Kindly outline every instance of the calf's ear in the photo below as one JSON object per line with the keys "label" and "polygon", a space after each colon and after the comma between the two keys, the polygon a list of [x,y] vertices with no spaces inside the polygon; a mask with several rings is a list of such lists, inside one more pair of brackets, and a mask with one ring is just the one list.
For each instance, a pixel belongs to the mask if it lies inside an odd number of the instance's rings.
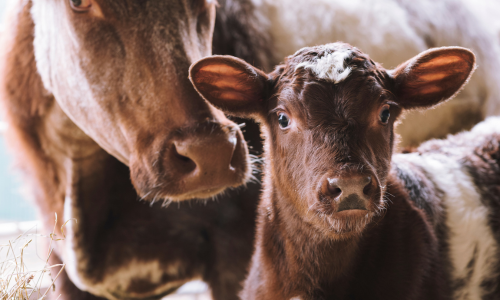
{"label": "calf's ear", "polygon": [[191,65],[189,78],[197,91],[203,98],[218,108],[231,115],[242,117],[246,117],[260,113],[263,109],[263,101],[266,83],[268,78],[266,74],[240,59],[230,56],[211,56],[202,59]]}
{"label": "calf's ear", "polygon": [[400,65],[395,69],[388,72],[395,78],[395,94],[397,98],[397,102],[405,109],[430,107],[455,96],[463,87],[469,79],[476,67],[475,56],[470,50],[459,47],[441,47],[427,50]]}

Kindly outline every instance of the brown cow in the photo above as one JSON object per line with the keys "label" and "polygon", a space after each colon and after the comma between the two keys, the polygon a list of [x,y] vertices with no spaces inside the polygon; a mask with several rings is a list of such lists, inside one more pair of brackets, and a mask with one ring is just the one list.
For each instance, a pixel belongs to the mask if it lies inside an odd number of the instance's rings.
{"label": "brown cow", "polygon": [[[188,80],[188,68],[192,62],[211,53],[211,42],[216,3],[200,1],[65,1],[61,0],[33,1],[20,0],[12,10],[3,40],[0,76],[0,96],[9,126],[7,137],[24,172],[46,230],[53,228],[54,212],[64,221],[75,217],[79,222],[69,222],[65,228],[66,240],[57,242],[51,262],[65,262],[66,270],[57,283],[54,298],[61,294],[67,300],[104,298],[113,299],[146,299],[161,298],[189,280],[201,279],[209,283],[214,299],[236,299],[251,256],[259,183],[249,183],[246,189],[237,189],[215,196],[224,189],[246,183],[251,176],[248,150],[240,128],[198,95]],[[216,196],[216,202],[199,201],[180,203],[162,209],[162,203],[192,198],[208,198]],[[259,153],[258,128],[247,126],[247,138],[253,138],[254,155]],[[179,26],[179,20],[197,20],[198,24]],[[244,54],[251,62],[257,59],[248,52]],[[217,36],[219,43],[233,37]]]}
{"label": "brown cow", "polygon": [[356,48],[342,42],[301,49],[268,75],[241,60],[228,56],[216,56],[202,59],[191,67],[190,78],[202,96],[217,107],[236,116],[251,116],[260,122],[265,136],[265,191],[260,204],[256,244],[251,270],[242,293],[242,299],[274,300],[303,299],[498,299],[500,295],[500,225],[500,117],[490,118],[470,131],[441,141],[431,141],[421,146],[417,153],[394,155],[394,123],[404,109],[431,107],[456,95],[469,79],[475,67],[475,55],[467,49],[455,47],[430,49],[389,71]]}
{"label": "brown cow", "polygon": [[[52,228],[53,212],[58,212],[60,219],[79,218],[79,223],[67,225],[67,241],[58,243],[54,257],[66,262],[69,278],[81,289],[108,298],[131,297],[141,298],[165,293],[189,278],[200,277],[210,282],[215,295],[234,294],[244,273],[243,261],[249,259],[255,201],[259,186],[251,184],[248,194],[229,193],[220,199],[218,214],[211,202],[205,212],[212,216],[202,217],[204,208],[191,209],[182,203],[182,212],[173,208],[160,212],[158,204],[152,209],[131,200],[141,198],[155,202],[214,196],[225,188],[239,185],[250,177],[249,160],[240,129],[197,95],[187,79],[187,68],[194,61],[211,53],[212,35],[214,52],[222,54],[234,54],[260,66],[267,67],[298,47],[322,40],[353,39],[381,55],[387,65],[433,45],[458,44],[477,48],[478,59],[488,63],[465,99],[452,109],[441,108],[432,111],[460,117],[431,118],[422,126],[410,127],[405,136],[420,139],[442,127],[441,135],[457,128],[442,125],[467,126],[478,119],[485,107],[495,108],[496,103],[498,46],[491,37],[487,18],[481,19],[461,1],[447,0],[430,2],[385,0],[375,7],[387,14],[381,19],[371,5],[349,1],[298,0],[291,6],[287,1],[220,0],[215,22],[215,0],[14,0],[15,4],[1,47],[0,96],[9,126],[9,140],[26,175],[46,228]],[[197,271],[158,279],[177,260],[186,270],[196,266]],[[90,296],[77,290],[67,279],[59,288],[66,291],[63,298],[76,299]],[[195,237],[207,242],[202,245],[214,256],[202,255],[198,260],[191,257]],[[260,146],[257,130],[247,124],[246,139],[250,139],[256,154]],[[240,247],[237,258],[224,252],[230,239]],[[235,276],[228,276],[216,262],[229,265],[228,274],[241,267]],[[218,221],[221,213],[230,217],[229,221]],[[218,236],[226,226],[235,230]],[[198,225],[213,236],[199,232]],[[216,241],[223,236],[227,238],[217,246]],[[454,18],[442,18],[452,11]],[[187,256],[179,260],[180,253]]]}

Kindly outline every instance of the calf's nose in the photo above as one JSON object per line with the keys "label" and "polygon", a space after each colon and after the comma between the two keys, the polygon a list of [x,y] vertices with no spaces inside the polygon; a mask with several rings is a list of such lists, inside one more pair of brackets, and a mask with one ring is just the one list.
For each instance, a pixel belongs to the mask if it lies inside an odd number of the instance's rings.
{"label": "calf's nose", "polygon": [[355,209],[366,210],[369,202],[375,192],[372,176],[362,175],[351,175],[353,176],[333,177],[327,177],[324,181],[322,189],[323,190],[323,194],[329,198],[333,199],[333,202],[337,208],[337,212]]}

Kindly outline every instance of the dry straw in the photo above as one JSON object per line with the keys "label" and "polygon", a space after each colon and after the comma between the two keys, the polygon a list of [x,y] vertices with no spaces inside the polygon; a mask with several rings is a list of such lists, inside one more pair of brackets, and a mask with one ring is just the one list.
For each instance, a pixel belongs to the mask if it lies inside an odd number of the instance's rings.
{"label": "dry straw", "polygon": [[[58,239],[55,233],[57,222],[57,214],[55,214],[55,223],[51,234],[48,236],[37,234],[32,234],[28,232],[22,234],[5,245],[0,245],[0,300],[19,300],[46,299],[49,291],[55,289],[55,281],[64,269],[65,265],[63,264],[49,265],[49,259],[53,251],[53,241],[64,240],[64,227],[68,221],[61,226],[62,238]],[[25,261],[25,250],[29,247],[34,247],[32,237],[41,237],[50,239],[47,254],[43,268],[38,270],[30,270]],[[42,287],[42,281],[46,275],[50,280],[50,288]],[[52,279],[51,269],[55,269],[59,271],[56,276]],[[20,247],[16,247],[12,245],[23,245]]]}

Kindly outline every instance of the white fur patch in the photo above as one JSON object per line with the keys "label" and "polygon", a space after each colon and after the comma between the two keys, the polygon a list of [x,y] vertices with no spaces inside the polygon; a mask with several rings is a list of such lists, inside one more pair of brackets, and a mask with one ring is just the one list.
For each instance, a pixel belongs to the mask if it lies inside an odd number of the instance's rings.
{"label": "white fur patch", "polygon": [[[81,290],[87,290],[85,285],[81,279],[78,272],[78,262],[86,264],[87,262],[79,249],[75,243],[74,238],[74,234],[73,221],[69,221],[64,228],[65,230],[65,238],[64,242],[65,246],[63,251],[65,255],[64,260],[66,267],[66,271],[68,276],[75,285]],[[72,202],[70,197],[66,195],[64,206],[64,218],[69,219],[76,217],[72,215]]]}
{"label": "white fur patch", "polygon": [[[398,154],[393,157],[394,162],[405,161],[412,163],[424,169],[441,190],[445,192],[443,202],[446,213],[446,224],[449,230],[449,253],[453,268],[452,278],[457,282],[464,280],[464,286],[456,291],[453,299],[479,299],[486,292],[480,284],[485,280],[496,276],[494,268],[498,260],[498,245],[495,240],[488,222],[488,208],[482,204],[481,197],[476,188],[471,177],[462,167],[456,159],[442,154],[433,153],[420,155],[416,153],[410,154]],[[467,266],[473,260],[472,270]]]}
{"label": "white fur patch", "polygon": [[352,70],[350,67],[344,67],[345,60],[352,57],[352,50],[345,48],[340,48],[331,53],[327,54],[322,57],[318,58],[313,62],[303,62],[297,65],[296,70],[300,68],[308,69],[312,70],[317,77],[321,79],[325,79],[333,81],[334,83],[338,83],[344,80],[348,77]]}
{"label": "white fur patch", "polygon": [[474,136],[486,135],[490,135],[495,133],[500,134],[500,117],[495,116],[493,117],[488,117],[485,121],[481,122],[474,126],[471,130],[471,134]]}
{"label": "white fur patch", "polygon": [[[66,271],[71,280],[80,290],[87,291],[95,295],[109,299],[117,300],[123,298],[124,296],[134,298],[146,298],[165,293],[167,291],[180,286],[188,281],[197,278],[192,278],[173,280],[161,285],[161,280],[164,274],[174,278],[182,272],[182,267],[181,262],[175,262],[166,267],[162,266],[158,260],[142,260],[132,257],[125,263],[119,267],[111,266],[107,271],[102,281],[96,283],[94,278],[88,278],[86,274],[81,272],[80,268],[87,266],[88,260],[80,249],[80,244],[79,223],[71,221],[65,227],[66,237],[64,241],[65,245],[63,249]],[[150,282],[157,287],[148,294],[135,294],[126,291],[129,286],[135,280],[141,280]],[[80,220],[81,215],[70,196],[66,196],[64,207],[64,219],[74,218]]]}
{"label": "white fur patch", "polygon": [[[163,275],[166,274],[173,276],[177,275],[180,265],[174,265],[167,267],[169,268],[163,269],[158,260],[146,261],[140,261],[136,259],[132,259],[128,264],[107,274],[101,283],[93,285],[88,289],[93,293],[103,296],[109,299],[116,299],[116,295],[109,292],[122,292],[124,296],[135,298],[144,298],[161,294],[173,288],[178,287],[187,282],[187,280],[170,281],[166,284],[160,284]],[[124,293],[133,280],[146,280],[151,283],[157,285],[155,289],[148,295],[142,294],[135,294],[130,292]]]}

